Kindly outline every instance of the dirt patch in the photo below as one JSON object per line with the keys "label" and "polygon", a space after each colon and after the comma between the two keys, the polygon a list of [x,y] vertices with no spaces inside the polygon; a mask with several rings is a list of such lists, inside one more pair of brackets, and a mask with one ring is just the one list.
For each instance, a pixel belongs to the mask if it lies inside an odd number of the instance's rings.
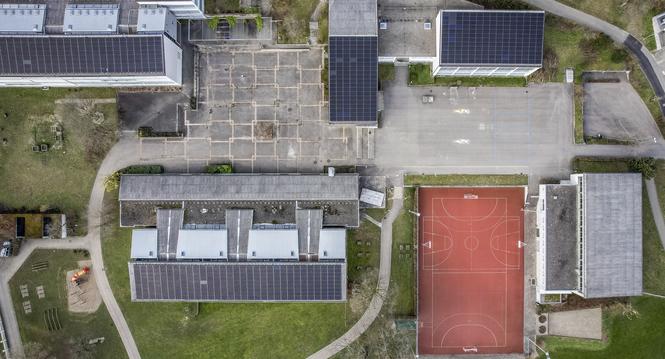
{"label": "dirt patch", "polygon": [[78,285],[74,282],[71,281],[72,276],[80,269],[69,271],[67,273],[66,279],[67,277],[68,310],[73,313],[93,313],[97,311],[102,301],[96,283],[95,272],[91,266],[92,263],[89,259],[84,261],[78,261],[79,268],[87,267],[92,269],[83,277],[82,282]]}
{"label": "dirt patch", "polygon": [[614,298],[592,299],[585,299],[576,295],[568,295],[561,304],[547,305],[547,309],[546,312],[556,312],[583,309],[590,309],[600,307],[609,307],[618,304],[628,304],[628,298]]}

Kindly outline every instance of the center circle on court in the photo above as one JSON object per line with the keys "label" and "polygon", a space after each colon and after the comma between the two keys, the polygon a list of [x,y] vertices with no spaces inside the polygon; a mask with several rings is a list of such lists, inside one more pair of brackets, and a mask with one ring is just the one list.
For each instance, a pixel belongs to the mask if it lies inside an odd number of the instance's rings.
{"label": "center circle on court", "polygon": [[479,245],[479,241],[477,237],[473,236],[470,236],[465,238],[464,243],[465,248],[470,251],[473,251],[477,249]]}

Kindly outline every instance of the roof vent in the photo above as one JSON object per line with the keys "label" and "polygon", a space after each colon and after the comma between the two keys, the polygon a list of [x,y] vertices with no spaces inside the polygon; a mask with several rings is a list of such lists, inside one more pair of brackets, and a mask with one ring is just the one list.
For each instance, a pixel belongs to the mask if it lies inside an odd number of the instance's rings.
{"label": "roof vent", "polygon": [[324,250],[323,255],[325,257],[329,256],[328,255],[328,252]]}
{"label": "roof vent", "polygon": [[151,258],[153,255],[153,251],[149,251],[149,253],[148,253]]}
{"label": "roof vent", "polygon": [[219,251],[219,256],[222,257],[224,256],[224,252],[223,251]]}
{"label": "roof vent", "polygon": [[428,21],[424,23],[424,29],[427,30],[431,30],[432,26],[431,22]]}
{"label": "roof vent", "polygon": [[295,255],[294,251],[291,251],[290,254],[292,257]]}
{"label": "roof vent", "polygon": [[256,251],[252,251],[252,256],[255,257],[256,257]]}
{"label": "roof vent", "polygon": [[185,256],[185,252],[183,251],[181,251],[181,256],[184,257]]}
{"label": "roof vent", "polygon": [[382,30],[387,30],[388,28],[388,23],[386,22],[380,22],[379,27]]}

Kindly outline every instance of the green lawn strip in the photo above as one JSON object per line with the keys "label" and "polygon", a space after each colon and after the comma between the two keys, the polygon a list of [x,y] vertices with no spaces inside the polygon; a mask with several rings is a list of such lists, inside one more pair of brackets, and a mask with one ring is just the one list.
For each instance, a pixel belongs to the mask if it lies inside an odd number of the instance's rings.
{"label": "green lawn strip", "polygon": [[317,0],[301,0],[297,1],[289,0],[272,0],[272,14],[275,20],[281,20],[277,25],[277,34],[279,43],[307,43],[309,35],[309,24],[310,18],[319,1]]}
{"label": "green lawn strip", "polygon": [[383,64],[383,63],[378,65],[378,76],[380,81],[391,81],[395,79],[395,68],[394,64]]}
{"label": "green lawn strip", "polygon": [[449,86],[480,87],[486,86],[493,87],[523,87],[527,85],[527,80],[522,77],[457,77],[453,76],[433,77],[432,74],[431,65],[425,64],[411,64],[409,67],[409,85],[416,86],[422,85]]}
{"label": "green lawn strip", "polygon": [[584,131],[583,115],[584,97],[584,89],[582,84],[574,84],[574,138],[576,144],[581,144],[585,142]]}
{"label": "green lawn strip", "polygon": [[[130,301],[128,270],[127,264],[131,245],[131,229],[118,227],[117,193],[107,193],[105,200],[105,223],[102,230],[102,245],[107,274],[115,295],[132,331],[142,356],[146,358],[160,358],[165,353],[177,353],[182,357],[213,358],[289,358],[306,357],[341,335],[358,319],[348,308],[346,303],[253,303],[241,304],[219,303],[201,304],[198,316],[192,304],[178,303],[134,303]],[[358,229],[349,231],[348,260],[349,278],[359,275],[361,271],[355,271],[355,266],[378,267],[379,233],[378,227],[365,222]],[[358,251],[369,252],[370,256],[356,257]],[[354,245],[358,239],[364,243],[359,246]],[[371,241],[370,246],[365,245],[366,240]]]}
{"label": "green lawn strip", "polygon": [[573,172],[580,173],[586,172],[591,173],[597,172],[600,173],[616,173],[629,172],[629,159],[625,158],[601,157],[575,157],[572,162],[572,166]]}
{"label": "green lawn strip", "polygon": [[360,279],[364,272],[374,269],[378,269],[380,254],[380,241],[381,229],[371,222],[364,220],[357,229],[351,229],[347,231],[348,238],[347,241],[347,260],[348,274],[347,278],[349,282],[354,282]]}
{"label": "green lawn strip", "polygon": [[445,185],[456,186],[499,186],[524,185],[528,185],[528,176],[520,174],[506,175],[479,175],[473,174],[469,175],[465,174],[435,175],[423,175],[406,175],[404,181],[405,185],[411,186],[436,185],[447,186]]}
{"label": "green lawn strip", "polygon": [[[86,229],[84,214],[98,167],[107,152],[116,140],[118,121],[116,103],[91,105],[88,112],[83,110],[89,104],[54,104],[59,99],[115,98],[115,91],[110,89],[50,89],[46,91],[39,89],[0,89],[0,138],[8,140],[6,145],[0,145],[0,207],[31,210],[54,209],[61,211],[68,216],[68,223],[75,227],[70,228],[70,234],[83,234]],[[63,132],[63,148],[53,148],[44,153],[34,153],[31,148],[35,143],[35,129],[45,137],[53,124],[59,122]],[[104,114],[104,122],[98,125],[92,121],[96,111]],[[49,135],[56,138],[53,132]]]}
{"label": "green lawn strip", "polygon": [[393,224],[393,242],[391,276],[391,284],[394,303],[393,309],[395,317],[415,317],[415,302],[416,280],[415,266],[417,253],[414,249],[415,237],[415,216],[407,210],[416,210],[415,196],[416,192],[416,188],[405,188],[404,193],[404,205],[398,216]]}
{"label": "green lawn strip", "polygon": [[[66,286],[66,271],[79,269],[77,261],[90,259],[81,252],[69,250],[35,250],[10,281],[10,289],[19,326],[27,357],[46,357],[39,353],[48,353],[49,357],[114,358],[123,358],[127,356],[118,334],[104,304],[94,313],[89,314],[71,313],[68,310]],[[55,307],[62,330],[48,331],[44,321],[44,311]],[[35,263],[48,261],[48,268],[40,271],[33,271],[31,266]],[[29,293],[28,298],[21,298],[20,285],[27,285]],[[36,286],[44,286],[45,298],[39,299],[36,292]],[[23,301],[30,301],[32,313],[26,315],[23,308]],[[88,340],[104,336],[104,343],[89,345]]]}
{"label": "green lawn strip", "polygon": [[328,6],[324,6],[320,14],[318,21],[318,40],[317,38],[319,44],[327,44],[328,42],[329,29]]}

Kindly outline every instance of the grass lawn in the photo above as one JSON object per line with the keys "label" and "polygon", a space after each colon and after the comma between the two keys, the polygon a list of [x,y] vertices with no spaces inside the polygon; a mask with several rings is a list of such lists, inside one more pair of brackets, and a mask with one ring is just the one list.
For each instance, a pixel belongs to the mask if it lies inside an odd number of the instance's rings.
{"label": "grass lawn", "polygon": [[240,0],[205,0],[205,10],[206,14],[212,14],[235,13],[241,10],[240,4]]}
{"label": "grass lawn", "polygon": [[416,261],[417,251],[414,250],[415,238],[415,216],[407,210],[417,211],[416,204],[416,188],[405,188],[404,193],[404,205],[398,216],[393,224],[393,241],[392,256],[391,279],[391,287],[394,302],[392,310],[395,317],[415,317],[416,311],[415,305],[416,287]]}
{"label": "grass lawn", "polygon": [[272,15],[275,20],[282,20],[278,23],[277,34],[279,43],[306,43],[309,35],[309,24],[310,18],[319,0],[300,0],[296,1],[290,0],[272,0]]}
{"label": "grass lawn", "polygon": [[665,1],[661,0],[644,0],[636,1],[614,0],[561,0],[562,3],[604,20],[620,27],[629,32],[642,41],[649,49],[654,50],[656,46],[651,23],[651,18],[659,13],[665,11]]}
{"label": "grass lawn", "polygon": [[[662,319],[665,314],[665,300],[651,297],[636,297],[631,299],[632,308],[639,314],[633,316],[624,314],[620,311],[609,309],[604,310],[604,329],[609,338],[607,342],[588,341],[549,337],[541,340],[553,358],[660,358],[665,351],[665,345],[660,334],[665,332],[665,323]],[[642,197],[643,207],[643,283],[645,291],[665,295],[665,252],[660,243],[645,188]],[[596,159],[592,158],[575,158],[572,164],[576,171],[593,172],[628,172],[628,159],[620,158]],[[660,197],[665,193],[665,169],[661,160],[656,178]]]}
{"label": "grass lawn", "polygon": [[424,185],[439,185],[444,186],[448,185],[467,186],[494,186],[517,185],[528,185],[528,176],[520,174],[508,175],[466,175],[462,174],[440,175],[423,175],[409,175],[405,176],[404,183],[409,186]]}
{"label": "grass lawn", "polygon": [[395,65],[391,63],[389,64],[379,64],[378,67],[378,77],[380,81],[391,81],[395,79]]}
{"label": "grass lawn", "polygon": [[318,21],[318,25],[319,31],[317,40],[319,44],[328,44],[329,26],[329,22],[328,13],[329,9],[328,6],[324,6],[320,13]]}
{"label": "grass lawn", "polygon": [[[90,105],[68,104],[54,104],[57,99],[115,98],[115,91],[111,89],[52,89],[45,91],[38,89],[1,89],[0,94],[0,138],[8,142],[0,147],[0,209],[8,210],[17,209],[35,210],[58,209],[67,215],[69,225],[79,224],[69,233],[80,234],[86,231],[84,211],[87,205],[97,169],[103,158],[117,138],[117,112],[115,103]],[[53,143],[54,135],[50,127],[58,123],[62,129],[64,142],[61,149],[53,148],[45,153],[33,153],[32,145],[48,142]],[[104,113],[104,122],[98,126],[92,120],[96,112]]]}
{"label": "grass lawn", "polygon": [[[102,245],[107,274],[115,295],[131,329],[143,358],[162,358],[165,353],[177,353],[182,357],[217,358],[303,358],[321,348],[345,332],[358,319],[359,314],[353,313],[347,303],[326,304],[322,303],[254,303],[242,304],[220,303],[201,303],[199,307],[193,304],[179,303],[134,303],[130,301],[129,283],[127,263],[131,244],[131,229],[118,227],[117,193],[107,194],[105,201],[105,217],[107,221],[102,228]],[[363,222],[359,229],[350,231],[347,250],[349,261],[349,280],[357,277],[365,270],[378,267],[379,233],[377,226]],[[369,256],[357,257],[356,252],[368,252]],[[356,266],[363,266],[362,270],[355,270]],[[367,247],[366,241],[372,242]],[[357,246],[356,241],[363,242]]]}
{"label": "grass lawn", "polygon": [[[69,313],[67,307],[66,272],[78,268],[77,261],[89,259],[82,254],[69,250],[36,250],[26,261],[9,283],[22,338],[28,358],[127,358],[126,353],[112,321],[103,302],[95,313],[89,314]],[[45,325],[44,311],[55,307],[62,329],[49,332]],[[32,271],[32,263],[48,261],[48,269],[39,271]],[[29,297],[21,298],[19,285],[28,285]],[[36,292],[36,286],[44,286],[45,298],[39,299]],[[33,312],[26,315],[23,308],[23,301],[29,301]],[[89,345],[88,340],[104,336],[104,343]]]}
{"label": "grass lawn", "polygon": [[488,86],[507,87],[521,87],[526,86],[527,82],[525,78],[519,77],[432,77],[431,72],[431,65],[425,64],[411,64],[409,67],[409,85],[416,86],[420,85],[453,86],[478,87]]}
{"label": "grass lawn", "polygon": [[406,188],[404,192],[404,206],[393,225],[393,242],[391,275],[389,293],[379,315],[367,331],[351,345],[334,357],[337,358],[405,358],[415,356],[416,330],[400,330],[393,328],[394,320],[400,318],[414,318],[416,313],[415,306],[415,290],[416,284],[415,273],[416,253],[413,249],[414,239],[414,216],[406,211],[410,209],[414,209],[416,188]]}

